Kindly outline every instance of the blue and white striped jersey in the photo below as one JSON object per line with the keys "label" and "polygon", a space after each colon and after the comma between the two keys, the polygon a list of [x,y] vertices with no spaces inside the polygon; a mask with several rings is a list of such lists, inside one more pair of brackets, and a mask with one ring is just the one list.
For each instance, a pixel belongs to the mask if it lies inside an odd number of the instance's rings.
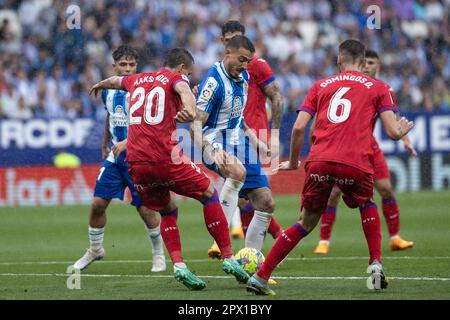
{"label": "blue and white striped jersey", "polygon": [[[110,150],[114,144],[115,144],[126,139],[128,134],[129,115],[128,117],[130,97],[128,92],[120,90],[103,90],[101,94],[106,109],[109,114],[109,129],[111,136],[109,144]],[[125,165],[124,159],[126,155],[126,151],[122,152],[120,156],[116,160],[111,150],[106,159],[107,161],[121,165]]]}
{"label": "blue and white striped jersey", "polygon": [[199,88],[199,94],[197,100],[197,108],[210,114],[203,128],[203,133],[210,143],[217,142],[223,144],[226,140],[226,144],[237,145],[244,143],[243,127],[244,123],[243,111],[246,104],[247,98],[249,79],[249,73],[245,70],[242,72],[239,79],[232,78],[226,71],[222,62],[216,62],[210,70],[207,76],[201,82]]}

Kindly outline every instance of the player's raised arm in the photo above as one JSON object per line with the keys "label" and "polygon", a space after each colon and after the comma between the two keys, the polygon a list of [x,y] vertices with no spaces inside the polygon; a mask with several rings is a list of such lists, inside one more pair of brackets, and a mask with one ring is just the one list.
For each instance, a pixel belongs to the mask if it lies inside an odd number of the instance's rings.
{"label": "player's raised arm", "polygon": [[175,117],[178,122],[190,122],[195,119],[196,111],[196,103],[194,95],[191,90],[188,84],[183,81],[178,81],[174,87],[175,91],[179,94],[183,105],[183,109],[177,113],[176,117]]}
{"label": "player's raised arm", "polygon": [[111,77],[103,80],[92,86],[89,92],[90,96],[93,92],[95,96],[96,97],[99,91],[105,89],[122,89],[122,81],[123,77],[119,76],[113,76]]}
{"label": "player's raised arm", "polygon": [[398,119],[393,111],[389,110],[381,113],[380,117],[382,121],[384,129],[386,133],[391,139],[395,140],[399,140],[405,136],[413,127],[413,122],[408,120],[403,117]]}

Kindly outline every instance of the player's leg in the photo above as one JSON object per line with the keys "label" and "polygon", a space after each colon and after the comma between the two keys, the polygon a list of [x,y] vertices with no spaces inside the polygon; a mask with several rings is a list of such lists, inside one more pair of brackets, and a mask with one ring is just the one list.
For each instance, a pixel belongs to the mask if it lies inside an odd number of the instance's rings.
{"label": "player's leg", "polygon": [[274,295],[275,293],[270,289],[269,284],[270,277],[273,271],[297,245],[301,239],[308,235],[312,231],[319,221],[320,219],[321,210],[314,211],[303,208],[299,219],[292,226],[283,231],[283,232],[277,239],[267,255],[265,261],[259,271],[251,277],[247,284],[247,290],[257,294],[268,295]]}
{"label": "player's leg", "polygon": [[381,251],[381,234],[380,219],[377,207],[373,199],[373,177],[369,174],[351,167],[341,166],[339,179],[350,183],[338,185],[343,192],[343,199],[347,206],[351,208],[359,208],[363,231],[367,242],[369,253],[369,266],[367,270],[372,275],[368,278],[368,282],[375,283],[371,288],[368,284],[368,289],[382,289],[387,287],[388,281],[384,274],[382,266]]}
{"label": "player's leg", "polygon": [[189,270],[184,262],[182,255],[181,243],[179,231],[177,223],[178,211],[176,204],[172,201],[169,188],[165,184],[166,181],[172,181],[170,169],[170,164],[155,164],[146,163],[142,164],[131,164],[128,171],[135,184],[136,189],[143,204],[150,209],[160,212],[161,217],[160,228],[161,235],[167,250],[174,266],[174,278],[191,290],[200,290],[206,287],[206,283],[195,275]]}
{"label": "player's leg", "polygon": [[151,272],[162,272],[166,270],[166,265],[163,245],[163,241],[160,230],[160,219],[156,212],[148,208],[143,205],[136,208],[144,222],[147,235],[150,241],[152,249],[152,265]]}
{"label": "player's leg", "polygon": [[224,212],[229,225],[236,210],[238,205],[239,193],[244,183],[246,175],[245,169],[241,162],[235,157],[231,155],[228,155],[226,163],[222,166],[219,166],[219,170],[222,175],[225,179],[225,181],[221,191],[219,199],[224,211]]}
{"label": "player's leg", "polygon": [[171,189],[175,193],[193,198],[199,201],[203,206],[204,221],[208,231],[215,241],[221,253],[221,257],[223,260],[222,268],[226,273],[231,274],[240,282],[244,283],[248,280],[249,276],[240,266],[237,262],[234,257],[230,239],[228,223],[222,206],[221,206],[218,193],[211,181],[194,163],[191,162],[171,166],[171,180],[175,182]]}
{"label": "player's leg", "polygon": [[[239,207],[242,225],[242,229],[245,235],[247,231],[249,225],[253,217],[254,213],[254,208],[251,202],[243,198],[239,198]],[[280,235],[283,230],[280,225],[274,217],[271,218],[267,232],[275,239]]]}
{"label": "player's leg", "polygon": [[244,234],[245,235],[246,235],[248,228],[249,225],[253,217],[254,213],[254,208],[252,202],[244,198],[240,198],[238,203],[241,217],[242,227]]}
{"label": "player's leg", "polygon": [[245,237],[242,226],[240,210],[239,205],[236,209],[235,213],[233,215],[230,225],[231,233],[231,237],[234,239],[242,239]]}
{"label": "player's leg", "polygon": [[389,237],[390,237],[389,246],[391,250],[402,250],[412,248],[414,244],[412,241],[406,241],[401,238],[399,234],[400,228],[400,211],[397,203],[394,194],[390,179],[390,171],[383,153],[379,147],[374,149],[374,185],[382,199],[382,210],[388,227]]}
{"label": "player's leg", "polygon": [[[225,178],[225,181],[221,191],[219,199],[223,209],[228,225],[230,225],[232,218],[238,207],[239,193],[244,183],[246,175],[245,169],[239,159],[228,153],[225,163],[215,168],[215,171],[220,173],[221,176]],[[216,242],[215,241],[208,250],[208,256],[211,258],[221,259],[221,252]]]}
{"label": "player's leg", "polygon": [[172,261],[174,270],[174,278],[191,290],[201,290],[206,287],[206,283],[200,278],[190,271],[183,259],[181,242],[179,230],[177,223],[178,213],[178,209],[172,198],[171,200],[170,193],[168,196],[170,199],[166,206],[160,210],[161,220],[161,234]]}
{"label": "player's leg", "polygon": [[400,211],[394,195],[393,189],[389,178],[383,178],[381,179],[375,179],[375,187],[380,195],[382,199],[382,208],[383,214],[385,218],[388,229],[390,239],[389,244],[389,248],[392,250],[403,250],[414,247],[414,241],[407,241],[401,238],[399,234],[400,230]]}
{"label": "player's leg", "polygon": [[144,222],[145,229],[152,248],[152,263],[151,272],[161,272],[166,270],[166,265],[164,252],[163,245],[163,240],[160,231],[160,220],[159,216],[155,211],[148,208],[144,205],[134,187],[134,184],[129,174],[125,168],[123,172],[124,183],[126,183],[130,191],[132,198],[131,205],[135,206],[140,216]]}
{"label": "player's leg", "polygon": [[123,188],[121,174],[116,165],[108,161],[104,161],[103,165],[99,172],[94,191],[94,196],[91,207],[89,218],[89,222],[88,231],[90,246],[82,257],[75,262],[74,268],[81,270],[85,269],[90,264],[97,260],[103,259],[105,252],[103,245],[104,232],[107,219],[106,216],[106,209],[113,198],[123,198],[124,186]]}
{"label": "player's leg", "polygon": [[247,290],[262,295],[273,295],[274,293],[268,285],[268,281],[273,271],[282,260],[293,250],[300,240],[311,232],[317,224],[320,219],[320,215],[326,205],[334,183],[314,179],[315,176],[327,176],[327,169],[326,163],[319,162],[311,162],[306,164],[305,169],[305,175],[306,179],[304,188],[302,194],[302,208],[299,220],[295,222],[292,226],[286,229],[276,240],[269,252],[260,270],[254,275],[250,279],[247,284]]}
{"label": "player's leg", "polygon": [[263,187],[261,188],[251,189],[246,193],[255,208],[254,215],[247,230],[245,241],[245,246],[261,250],[269,224],[275,209],[275,203],[271,191],[268,187]]}
{"label": "player's leg", "polygon": [[85,254],[79,259],[75,262],[74,267],[75,269],[82,270],[88,267],[92,262],[103,259],[105,255],[105,251],[103,246],[104,232],[107,219],[106,218],[106,209],[110,203],[111,199],[105,199],[98,197],[94,197],[91,207],[89,218],[89,224],[88,231],[89,241],[90,245]]}
{"label": "player's leg", "polygon": [[315,247],[314,253],[319,254],[327,254],[329,250],[330,239],[332,230],[336,217],[336,209],[341,197],[341,191],[336,185],[332,190],[332,191],[328,200],[327,206],[325,210],[321,215],[320,234],[320,240],[316,248]]}

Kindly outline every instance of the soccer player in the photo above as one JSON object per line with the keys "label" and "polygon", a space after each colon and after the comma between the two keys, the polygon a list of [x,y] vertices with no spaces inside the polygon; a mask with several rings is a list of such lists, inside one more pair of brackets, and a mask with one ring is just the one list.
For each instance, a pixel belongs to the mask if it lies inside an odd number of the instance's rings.
{"label": "soccer player", "polygon": [[[373,137],[374,159],[374,185],[382,199],[382,211],[386,221],[390,238],[389,247],[392,250],[404,250],[413,247],[414,242],[404,240],[399,236],[400,226],[400,212],[394,194],[390,179],[390,172],[385,158],[377,142]],[[320,240],[313,253],[320,254],[327,254],[329,250],[330,239],[333,225],[336,218],[336,211],[341,195],[341,191],[335,187],[331,193],[327,206],[321,217],[320,232]],[[366,58],[363,72],[373,78],[377,76],[379,72],[381,64],[377,52],[370,50],[366,50]],[[405,149],[409,151],[411,155],[416,156],[417,153],[407,135],[402,138]],[[391,88],[388,87],[391,92],[394,103],[395,101],[395,96]]]}
{"label": "soccer player", "polygon": [[185,48],[176,48],[169,51],[164,62],[164,68],[152,73],[144,73],[122,77],[116,76],[102,81],[92,87],[91,92],[97,93],[99,89],[122,89],[128,91],[131,97],[130,120],[126,160],[129,164],[129,172],[137,191],[145,206],[161,213],[161,234],[174,266],[174,278],[192,290],[202,290],[207,284],[188,269],[182,257],[180,236],[177,224],[178,208],[171,201],[170,191],[196,199],[202,203],[205,222],[208,230],[221,249],[223,258],[222,270],[228,273],[234,275],[239,282],[246,282],[249,276],[239,265],[234,257],[230,239],[228,225],[218,198],[218,194],[208,177],[192,162],[183,155],[172,136],[176,128],[176,122],[191,122],[195,117],[195,98],[190,89],[188,76],[193,72],[194,58]]}
{"label": "soccer player", "polygon": [[[257,139],[263,139],[268,148],[267,152],[275,156],[278,154],[279,142],[278,131],[281,125],[282,111],[282,99],[279,85],[275,78],[275,75],[267,61],[256,55],[254,55],[247,68],[250,77],[247,101],[244,110],[244,115],[245,123],[255,132]],[[239,235],[240,229],[234,221],[236,216],[242,221],[242,230],[245,235],[249,225],[254,215],[254,208],[251,202],[244,198],[239,198],[239,211],[233,217],[231,223],[236,225],[232,227],[232,235]],[[234,20],[228,20],[222,27],[222,33],[221,40],[225,47],[231,38],[237,35],[245,35],[245,26],[238,21]],[[268,231],[275,240],[282,230],[279,224],[273,216],[269,224]],[[266,108],[266,99],[270,100],[272,107],[272,128],[275,134],[271,134]],[[221,255],[216,250],[217,248],[213,246],[210,250],[210,255]],[[273,140],[276,145],[271,145],[270,136],[273,136]]]}
{"label": "soccer player", "polygon": [[[261,250],[267,229],[275,207],[267,178],[256,153],[250,146],[249,141],[245,138],[244,127],[243,109],[246,104],[249,79],[246,69],[254,54],[255,49],[250,40],[244,36],[235,36],[227,43],[224,59],[214,64],[205,78],[201,81],[197,101],[197,118],[191,126],[191,132],[197,145],[202,147],[205,166],[225,178],[225,182],[220,195],[220,199],[229,224],[237,208],[239,196],[250,198],[255,208],[255,216],[248,229],[245,241],[247,246]],[[209,160],[211,153],[216,154],[225,154],[225,161],[220,166]]]}
{"label": "soccer player", "polygon": [[[123,200],[125,187],[129,188],[132,198],[131,205],[135,206],[145,224],[146,230],[152,246],[152,272],[161,272],[166,270],[165,258],[162,238],[160,234],[160,220],[153,210],[146,208],[143,204],[134,188],[133,183],[127,171],[128,167],[124,160],[126,152],[116,158],[114,153],[125,146],[128,128],[129,99],[129,93],[122,90],[103,90],[101,96],[107,112],[102,150],[103,165],[97,178],[89,219],[89,235],[90,247],[83,256],[75,262],[74,268],[82,270],[94,261],[104,259],[105,253],[103,243],[106,221],[106,210],[113,198],[118,198]],[[115,73],[119,76],[131,75],[136,73],[138,61],[138,54],[132,47],[125,45],[120,45],[113,53],[114,62],[113,66]]]}
{"label": "soccer player", "polygon": [[294,170],[299,168],[299,157],[307,124],[317,112],[316,125],[313,135],[313,144],[305,165],[305,184],[302,192],[301,217],[277,238],[260,270],[250,278],[247,284],[248,291],[263,295],[275,295],[267,281],[275,268],[298,243],[301,239],[309,234],[317,224],[326,205],[333,186],[337,185],[343,193],[343,199],[349,208],[359,208],[364,232],[368,244],[370,256],[367,272],[371,274],[367,282],[368,289],[379,289],[386,288],[388,283],[381,264],[381,234],[378,211],[372,199],[373,193],[373,168],[372,127],[378,113],[382,121],[385,130],[390,139],[399,140],[411,130],[413,123],[403,118],[397,119],[394,112],[396,108],[389,91],[383,82],[367,77],[361,72],[365,58],[365,46],[357,40],[347,40],[340,44],[337,63],[341,72],[336,75],[317,81],[309,91],[305,100],[298,110],[298,115],[292,131],[290,155],[289,160],[280,164],[279,170]]}

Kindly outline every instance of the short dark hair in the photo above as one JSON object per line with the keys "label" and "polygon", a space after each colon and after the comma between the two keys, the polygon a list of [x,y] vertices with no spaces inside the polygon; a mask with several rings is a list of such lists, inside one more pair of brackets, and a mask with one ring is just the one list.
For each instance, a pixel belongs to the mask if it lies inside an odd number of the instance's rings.
{"label": "short dark hair", "polygon": [[357,40],[349,39],[350,40],[346,40],[340,44],[339,49],[339,54],[343,55],[344,57],[347,61],[345,62],[358,63],[363,63],[365,56],[365,48],[364,44]]}
{"label": "short dark hair", "polygon": [[223,25],[222,26],[222,36],[225,36],[225,34],[231,32],[231,33],[236,32],[241,32],[244,36],[245,32],[245,26],[240,23],[239,21],[235,20],[229,20]]}
{"label": "short dark hair", "polygon": [[117,61],[124,57],[130,59],[128,58],[133,58],[137,61],[139,60],[139,56],[136,50],[132,47],[128,45],[120,45],[112,54],[114,61]]}
{"label": "short dark hair", "polygon": [[236,49],[243,48],[253,53],[255,52],[255,48],[251,41],[245,36],[241,36],[239,35],[231,38],[231,39],[226,45],[226,49],[231,48]]}
{"label": "short dark hair", "polygon": [[185,64],[188,68],[194,64],[194,59],[191,53],[186,49],[181,47],[176,47],[178,48],[171,49],[167,54],[163,65],[172,68],[174,68],[181,64]]}
{"label": "short dark hair", "polygon": [[373,50],[369,50],[369,49],[365,51],[365,57],[368,58],[375,58],[379,60],[379,57],[377,52]]}

